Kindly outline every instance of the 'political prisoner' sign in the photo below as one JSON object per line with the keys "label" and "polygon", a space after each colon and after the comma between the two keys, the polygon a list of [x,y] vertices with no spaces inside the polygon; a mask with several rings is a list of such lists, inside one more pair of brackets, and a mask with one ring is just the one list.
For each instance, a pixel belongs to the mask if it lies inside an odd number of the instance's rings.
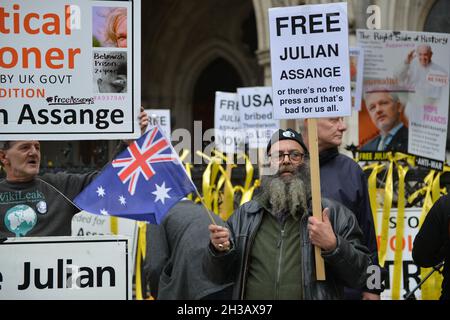
{"label": "'political prisoner' sign", "polygon": [[215,143],[218,150],[227,153],[237,153],[243,151],[244,147],[244,136],[240,129],[241,127],[238,103],[238,98],[236,93],[223,92],[217,91],[215,97]]}
{"label": "'political prisoner' sign", "polygon": [[129,271],[130,262],[128,252],[128,238],[121,236],[101,236],[97,237],[44,237],[22,238],[8,238],[0,247],[0,256],[9,258],[2,260],[0,268],[0,299],[4,300],[9,299],[84,299],[111,299],[118,300],[131,299],[131,279]]}
{"label": "'political prisoner' sign", "polygon": [[347,7],[346,2],[329,4],[280,8],[269,8],[269,17],[274,115],[276,119],[314,118],[340,116],[347,116],[351,114],[349,59]]}
{"label": "'political prisoner' sign", "polygon": [[0,132],[2,139],[19,140],[30,138],[44,140],[91,139],[121,139],[136,138],[141,134],[137,119],[140,107],[140,0],[108,2],[102,1],[78,0],[29,1],[25,0],[14,1],[2,1],[0,8]]}
{"label": "'political prisoner' sign", "polygon": [[246,88],[238,88],[237,92],[238,94],[239,109],[241,122],[241,126],[245,132],[250,148],[265,148],[273,133],[274,132],[279,129],[279,120],[274,119],[273,114],[272,87],[248,87]]}

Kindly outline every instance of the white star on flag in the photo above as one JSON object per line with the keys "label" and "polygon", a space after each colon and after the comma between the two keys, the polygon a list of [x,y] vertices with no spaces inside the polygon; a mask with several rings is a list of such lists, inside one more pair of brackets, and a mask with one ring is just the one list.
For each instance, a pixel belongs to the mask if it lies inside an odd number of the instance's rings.
{"label": "white star on flag", "polygon": [[155,184],[156,190],[153,192],[151,193],[154,194],[156,197],[155,202],[157,202],[159,200],[164,204],[166,198],[171,198],[168,194],[168,192],[172,189],[170,188],[166,188],[165,186],[165,182],[163,182],[161,186]]}
{"label": "white star on flag", "polygon": [[126,205],[126,200],[124,196],[122,194],[119,198],[119,201],[121,205]]}
{"label": "white star on flag", "polygon": [[105,195],[105,191],[102,186],[100,186],[96,189],[98,190],[96,191],[99,197],[104,197]]}
{"label": "white star on flag", "polygon": [[106,209],[101,209],[100,212],[102,215],[108,215],[108,213]]}

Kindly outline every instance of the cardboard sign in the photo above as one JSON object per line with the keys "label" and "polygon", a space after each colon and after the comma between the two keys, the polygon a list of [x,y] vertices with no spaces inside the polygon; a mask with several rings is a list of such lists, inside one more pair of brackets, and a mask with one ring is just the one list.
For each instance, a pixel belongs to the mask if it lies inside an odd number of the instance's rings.
{"label": "cardboard sign", "polygon": [[132,139],[141,135],[138,120],[140,104],[140,0],[107,2],[103,1],[75,0],[34,1],[19,0],[15,1],[3,1],[1,7],[4,13],[0,18],[0,36],[2,40],[0,48],[0,136],[5,140],[24,140],[32,138],[43,140]]}
{"label": "cardboard sign", "polygon": [[334,3],[319,5],[307,5],[291,7],[269,8],[269,17],[271,58],[274,113],[275,119],[290,119],[347,116],[351,114],[348,34],[347,3]]}
{"label": "cardboard sign", "polygon": [[131,299],[131,280],[129,272],[128,238],[121,236],[105,236],[101,237],[45,237],[23,238],[10,238],[0,245],[0,256],[9,258],[2,260],[0,267],[0,299],[57,299],[61,300],[78,299],[109,299],[120,300]]}
{"label": "cardboard sign", "polygon": [[265,148],[272,135],[280,126],[279,120],[274,119],[273,112],[272,91],[272,87],[249,87],[245,88],[237,88],[241,126],[245,132],[250,148]]}
{"label": "cardboard sign", "polygon": [[244,139],[245,137],[241,130],[240,113],[239,114],[238,98],[236,93],[221,92],[217,91],[215,97],[215,144],[217,149],[222,152],[229,153],[235,153],[242,152],[244,148]]}

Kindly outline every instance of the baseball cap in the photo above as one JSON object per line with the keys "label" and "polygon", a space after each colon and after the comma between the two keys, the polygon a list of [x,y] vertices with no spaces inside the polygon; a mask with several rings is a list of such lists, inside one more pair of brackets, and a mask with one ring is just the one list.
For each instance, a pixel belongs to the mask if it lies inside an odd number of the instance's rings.
{"label": "baseball cap", "polygon": [[308,150],[303,140],[303,138],[301,134],[292,129],[289,128],[285,130],[281,129],[280,129],[275,132],[274,133],[269,141],[267,146],[266,153],[269,154],[270,149],[272,145],[273,144],[279,141],[284,140],[293,140],[300,144],[304,150],[305,153],[308,154]]}

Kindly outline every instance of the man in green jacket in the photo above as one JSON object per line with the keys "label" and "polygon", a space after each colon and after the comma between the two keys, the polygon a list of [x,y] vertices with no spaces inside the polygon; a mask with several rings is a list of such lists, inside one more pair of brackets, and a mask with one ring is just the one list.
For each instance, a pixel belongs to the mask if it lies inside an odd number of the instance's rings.
{"label": "man in green jacket", "polygon": [[[266,149],[274,175],[263,177],[261,191],[255,199],[246,203],[236,210],[227,222],[227,228],[210,224],[210,243],[208,247],[209,254],[205,256],[205,270],[217,281],[234,281],[232,299],[342,299],[344,285],[350,287],[364,287],[368,276],[367,267],[372,263],[368,249],[361,244],[362,234],[355,217],[352,212],[339,203],[326,199],[322,199],[323,215],[321,220],[311,216],[310,197],[310,182],[308,152],[301,135],[292,129],[276,131]],[[314,246],[321,247],[326,269],[326,281],[317,281],[315,275]]]}

